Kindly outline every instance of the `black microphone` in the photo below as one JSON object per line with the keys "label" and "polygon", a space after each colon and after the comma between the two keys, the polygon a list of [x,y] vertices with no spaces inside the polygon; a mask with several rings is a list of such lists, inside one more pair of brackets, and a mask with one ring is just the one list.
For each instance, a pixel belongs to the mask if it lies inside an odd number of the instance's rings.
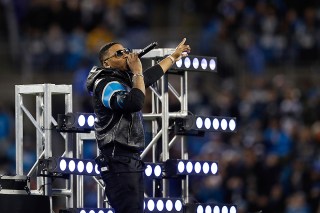
{"label": "black microphone", "polygon": [[142,50],[142,51],[138,53],[138,57],[140,58],[147,53],[156,47],[158,44],[157,42],[154,42],[150,44],[143,49]]}

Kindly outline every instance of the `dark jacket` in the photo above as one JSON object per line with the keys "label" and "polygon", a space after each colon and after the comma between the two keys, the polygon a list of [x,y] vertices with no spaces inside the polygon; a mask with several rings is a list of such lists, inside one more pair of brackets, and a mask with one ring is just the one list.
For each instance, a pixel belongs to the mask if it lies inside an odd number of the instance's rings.
{"label": "dark jacket", "polygon": [[[132,90],[132,73],[130,72],[120,71],[116,69],[107,69],[94,66],[88,76],[86,84],[88,91],[92,94],[94,111],[96,115],[95,128],[96,138],[99,148],[102,149],[107,145],[115,144],[119,143],[134,151],[139,152],[144,148],[144,138],[143,119],[141,111],[144,100],[144,94],[139,89],[133,88]],[[117,99],[122,95],[130,96],[127,105],[121,110],[115,110],[105,107],[102,102],[101,91],[106,83],[115,81],[121,83],[127,90],[126,94],[117,93]],[[155,65],[144,72],[144,78],[146,87],[148,87],[163,75],[163,71],[159,65]]]}

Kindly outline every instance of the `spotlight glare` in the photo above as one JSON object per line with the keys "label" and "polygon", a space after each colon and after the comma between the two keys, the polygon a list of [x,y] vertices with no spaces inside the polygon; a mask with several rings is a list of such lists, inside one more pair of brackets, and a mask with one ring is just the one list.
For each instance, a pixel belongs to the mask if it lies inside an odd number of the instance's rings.
{"label": "spotlight glare", "polygon": [[162,211],[164,207],[164,204],[162,200],[158,200],[156,206],[157,206],[157,210],[160,211]]}
{"label": "spotlight glare", "polygon": [[181,174],[184,170],[185,168],[184,162],[180,161],[178,164],[178,170]]}
{"label": "spotlight glare", "polygon": [[99,169],[98,164],[95,164],[95,173],[99,175],[100,173]]}
{"label": "spotlight glare", "polygon": [[198,162],[196,162],[195,165],[195,171],[197,174],[200,173],[201,169],[201,164]]}
{"label": "spotlight glare", "polygon": [[234,131],[236,127],[236,124],[234,119],[231,119],[229,122],[229,129],[232,131]]}
{"label": "spotlight glare", "polygon": [[183,206],[181,201],[180,200],[176,200],[175,204],[175,208],[177,211],[181,211],[182,207]]}
{"label": "spotlight glare", "polygon": [[194,58],[193,60],[193,64],[192,62],[194,68],[197,69],[199,66],[199,62],[198,58]]}
{"label": "spotlight glare", "polygon": [[75,169],[75,161],[74,160],[70,160],[69,163],[68,167],[71,172],[73,172]]}
{"label": "spotlight glare", "polygon": [[193,169],[193,165],[192,162],[188,162],[186,166],[187,172],[190,173],[191,173]]}
{"label": "spotlight glare", "polygon": [[166,208],[169,212],[170,211],[173,209],[173,204],[171,200],[167,200],[166,204]]}
{"label": "spotlight glare", "polygon": [[203,213],[204,211],[202,204],[201,206],[200,204],[197,208],[197,213]]}
{"label": "spotlight glare", "polygon": [[196,124],[197,128],[200,128],[198,129],[202,128],[203,124],[203,121],[201,117],[198,117],[196,120]]}
{"label": "spotlight glare", "polygon": [[105,212],[101,210],[97,213],[103,213]]}
{"label": "spotlight glare", "polygon": [[85,210],[81,210],[80,213],[86,213],[86,211]]}
{"label": "spotlight glare", "polygon": [[202,69],[206,69],[208,64],[206,59],[204,57],[201,61],[201,65]]}
{"label": "spotlight glare", "polygon": [[184,64],[186,68],[189,68],[191,65],[191,61],[189,57],[186,57],[184,60]]}
{"label": "spotlight glare", "polygon": [[90,212],[88,213],[95,213],[95,211],[94,210],[90,210]]}
{"label": "spotlight glare", "polygon": [[204,174],[208,174],[209,170],[209,165],[206,161],[203,165],[203,170]]}
{"label": "spotlight glare", "polygon": [[66,160],[62,159],[63,160],[60,160],[59,166],[61,171],[65,171],[67,166]]}
{"label": "spotlight glare", "polygon": [[210,205],[207,205],[205,209],[205,213],[211,213],[212,211],[212,209]]}
{"label": "spotlight glare", "polygon": [[159,177],[161,175],[162,171],[161,166],[160,165],[156,165],[154,169],[154,173],[156,177]]}
{"label": "spotlight glare", "polygon": [[212,123],[213,125],[213,127],[216,131],[219,127],[219,120],[216,118],[215,118]]}
{"label": "spotlight glare", "polygon": [[84,165],[83,161],[79,161],[77,165],[78,172],[82,173],[84,170]]}
{"label": "spotlight glare", "polygon": [[89,161],[86,165],[86,169],[87,173],[91,174],[93,170],[93,164],[90,162]]}
{"label": "spotlight glare", "polygon": [[210,118],[206,118],[205,121],[205,127],[206,129],[210,129],[211,125],[211,121]]}
{"label": "spotlight glare", "polygon": [[209,63],[209,66],[211,70],[214,70],[216,68],[216,64],[215,60],[211,59]]}
{"label": "spotlight glare", "polygon": [[213,212],[214,213],[220,213],[220,209],[219,206],[215,206]]}
{"label": "spotlight glare", "polygon": [[87,120],[88,125],[89,127],[93,127],[95,119],[93,115],[89,115],[88,119]]}
{"label": "spotlight glare", "polygon": [[147,204],[148,209],[149,211],[153,211],[155,207],[154,201],[150,199]]}
{"label": "spotlight glare", "polygon": [[222,119],[221,122],[221,126],[222,130],[226,130],[227,128],[227,123],[226,119]]}
{"label": "spotlight glare", "polygon": [[228,209],[227,206],[223,206],[222,209],[222,211],[220,212],[224,213],[228,213]]}
{"label": "spotlight glare", "polygon": [[79,126],[83,127],[85,123],[85,116],[84,115],[80,115],[78,118],[78,122]]}
{"label": "spotlight glare", "polygon": [[218,168],[217,163],[212,163],[211,168],[211,170],[212,174],[216,174],[218,170]]}
{"label": "spotlight glare", "polygon": [[176,66],[179,68],[181,68],[182,64],[182,59],[181,59],[177,61],[176,62]]}
{"label": "spotlight glare", "polygon": [[152,173],[152,167],[149,165],[148,164],[145,170],[145,172],[146,176],[150,177]]}
{"label": "spotlight glare", "polygon": [[236,209],[235,206],[232,206],[230,209],[230,213],[236,213]]}

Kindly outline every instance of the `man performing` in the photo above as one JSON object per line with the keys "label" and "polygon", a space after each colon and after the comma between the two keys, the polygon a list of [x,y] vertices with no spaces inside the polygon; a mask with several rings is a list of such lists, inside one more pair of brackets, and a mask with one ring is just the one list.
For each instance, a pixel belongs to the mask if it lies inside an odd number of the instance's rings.
{"label": "man performing", "polygon": [[165,58],[157,64],[149,68],[143,72],[142,65],[137,53],[133,53],[128,49],[123,47],[120,43],[112,42],[107,44],[102,47],[99,53],[99,59],[102,67],[93,67],[88,76],[86,85],[88,90],[93,95],[93,107],[96,115],[95,128],[96,141],[100,150],[100,155],[96,158],[101,170],[101,176],[105,184],[105,193],[112,208],[114,208],[116,213],[143,213],[144,188],[143,173],[145,168],[140,156],[145,144],[142,113],[145,96],[145,89],[161,78],[177,60],[187,55],[191,50],[189,45],[185,44],[185,37],[172,54]]}

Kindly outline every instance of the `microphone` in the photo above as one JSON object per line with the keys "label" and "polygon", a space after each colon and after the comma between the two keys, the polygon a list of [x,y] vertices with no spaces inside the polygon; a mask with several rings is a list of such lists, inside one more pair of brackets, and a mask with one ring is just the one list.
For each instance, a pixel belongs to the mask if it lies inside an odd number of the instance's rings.
{"label": "microphone", "polygon": [[154,42],[150,44],[143,49],[138,53],[138,57],[140,58],[147,53],[156,47],[158,44],[157,42]]}

